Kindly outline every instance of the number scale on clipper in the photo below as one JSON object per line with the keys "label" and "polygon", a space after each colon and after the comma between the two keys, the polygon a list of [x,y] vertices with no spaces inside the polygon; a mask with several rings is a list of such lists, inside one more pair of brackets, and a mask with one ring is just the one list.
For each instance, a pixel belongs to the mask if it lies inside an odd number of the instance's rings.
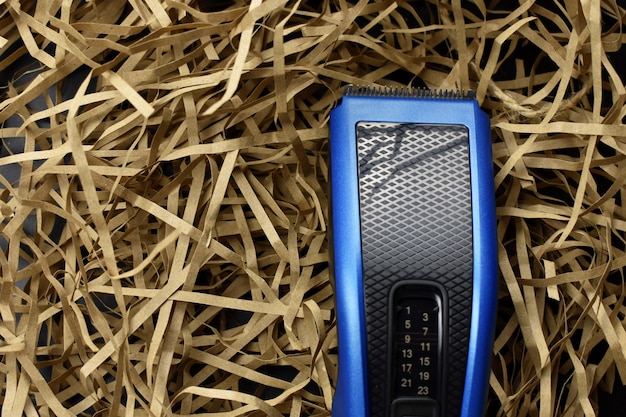
{"label": "number scale on clipper", "polygon": [[338,378],[332,413],[333,417],[478,417],[484,415],[497,303],[497,256],[493,172],[489,120],[480,109],[473,95],[420,89],[359,87],[348,86],[340,103],[331,113],[331,230],[332,264],[339,339],[339,361]]}

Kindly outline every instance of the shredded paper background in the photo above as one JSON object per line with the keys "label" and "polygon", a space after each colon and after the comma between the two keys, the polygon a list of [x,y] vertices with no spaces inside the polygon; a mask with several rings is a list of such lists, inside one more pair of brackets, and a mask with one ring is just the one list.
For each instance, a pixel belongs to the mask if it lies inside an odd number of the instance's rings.
{"label": "shredded paper background", "polygon": [[475,1],[219,0],[0,0],[0,407],[2,416],[328,416],[336,377],[336,332],[328,263],[328,114],[347,83],[473,90],[492,121],[501,277],[499,317],[490,382],[489,416],[607,416],[609,393],[626,383],[626,343],[623,269],[626,264],[626,212],[623,204],[626,176],[624,4],[609,0]]}

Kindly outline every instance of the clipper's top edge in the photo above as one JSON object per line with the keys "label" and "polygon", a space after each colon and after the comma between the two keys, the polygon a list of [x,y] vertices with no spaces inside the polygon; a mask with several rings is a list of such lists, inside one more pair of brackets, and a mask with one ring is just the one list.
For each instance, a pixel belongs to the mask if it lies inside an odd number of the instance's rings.
{"label": "clipper's top edge", "polygon": [[420,98],[447,99],[455,99],[476,100],[475,92],[471,90],[466,91],[462,90],[433,89],[425,88],[403,87],[379,86],[362,86],[348,85],[344,92],[344,96],[357,96],[380,97]]}

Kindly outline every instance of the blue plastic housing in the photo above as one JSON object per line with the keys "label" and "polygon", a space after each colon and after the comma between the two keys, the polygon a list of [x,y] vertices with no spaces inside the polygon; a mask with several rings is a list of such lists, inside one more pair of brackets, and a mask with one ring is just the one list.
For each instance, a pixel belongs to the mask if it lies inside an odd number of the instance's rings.
{"label": "blue plastic housing", "polygon": [[484,416],[496,316],[498,276],[494,182],[489,120],[473,99],[361,95],[347,95],[331,113],[330,126],[331,137],[330,146],[332,236],[332,258],[338,326],[339,365],[338,378],[332,411],[333,417],[369,417],[368,378],[367,353],[360,227],[356,128],[357,122],[385,122],[465,125],[469,132],[469,140],[473,242],[473,290],[470,337],[461,417]]}

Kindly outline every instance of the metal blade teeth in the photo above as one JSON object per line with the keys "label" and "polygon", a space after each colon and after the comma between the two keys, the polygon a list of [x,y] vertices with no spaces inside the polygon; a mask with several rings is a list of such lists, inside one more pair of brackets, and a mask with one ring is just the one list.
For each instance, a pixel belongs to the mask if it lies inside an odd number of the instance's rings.
{"label": "metal blade teeth", "polygon": [[377,86],[348,85],[343,95],[352,96],[390,97],[411,98],[422,98],[445,99],[475,99],[475,93],[471,90],[467,91],[461,90],[435,89],[407,87]]}

